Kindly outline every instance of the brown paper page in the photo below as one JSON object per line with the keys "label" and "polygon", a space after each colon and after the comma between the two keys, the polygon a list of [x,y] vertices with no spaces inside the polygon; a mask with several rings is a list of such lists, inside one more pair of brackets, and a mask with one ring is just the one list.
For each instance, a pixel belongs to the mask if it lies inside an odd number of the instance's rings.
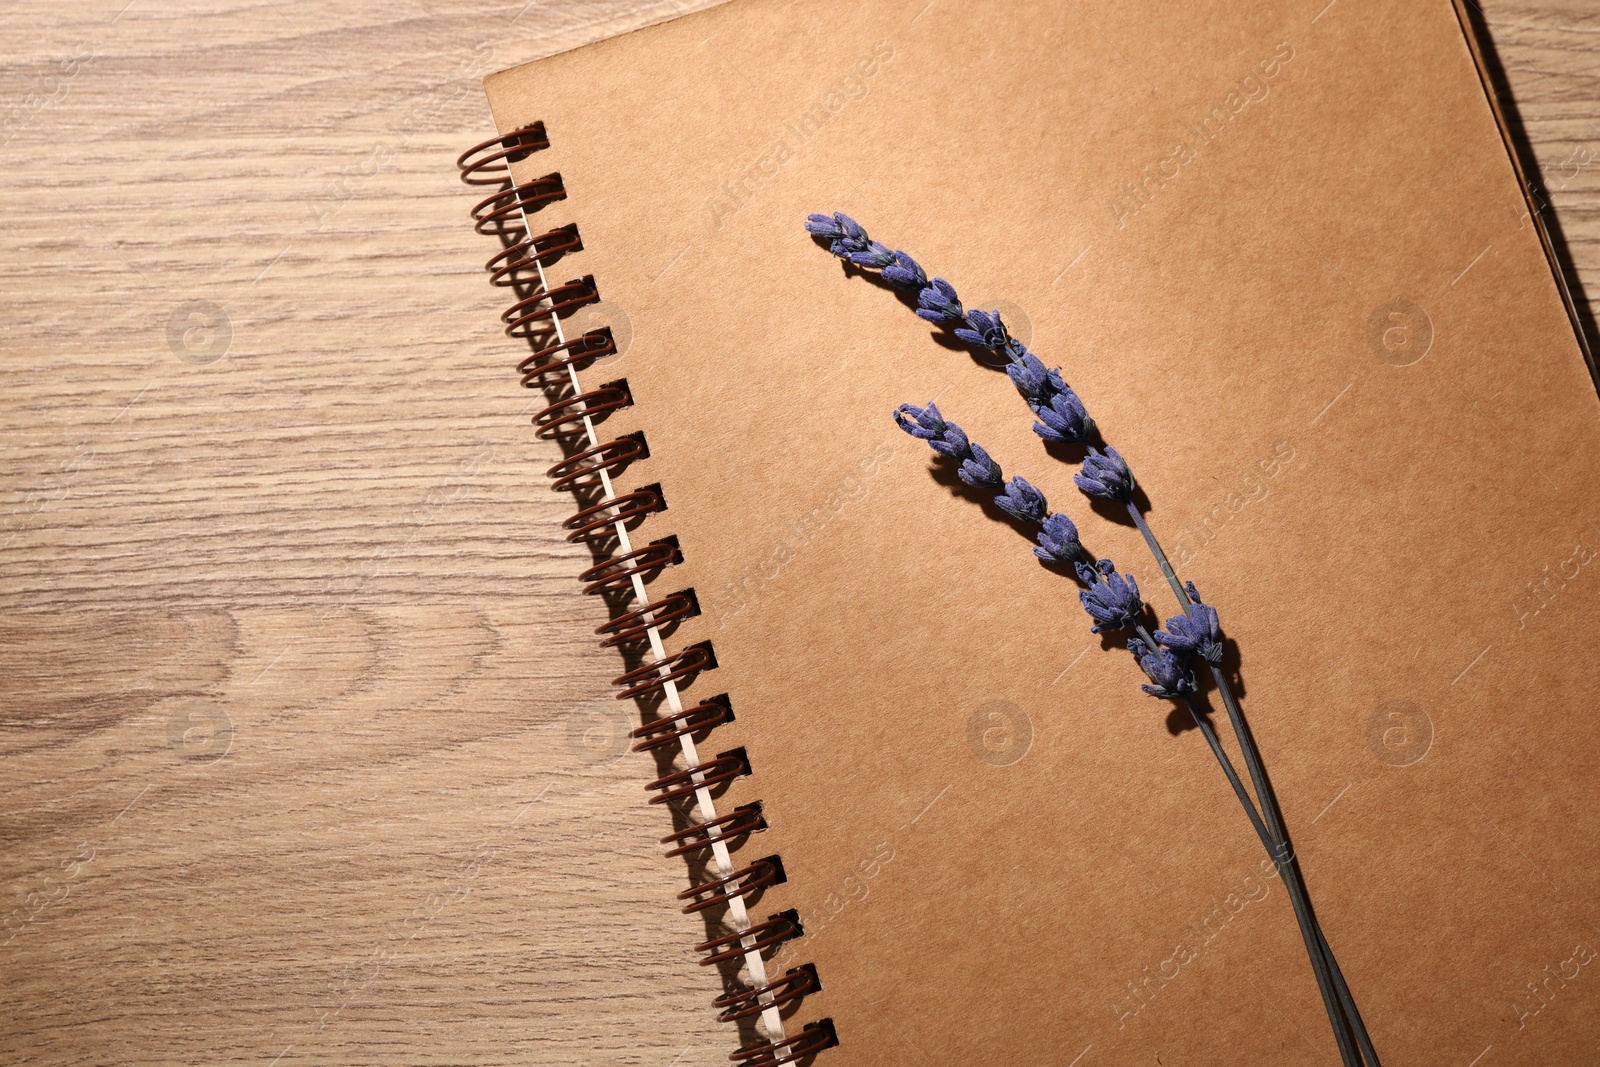
{"label": "brown paper page", "polygon": [[[1450,0],[1279,4],[739,2],[492,76],[486,86],[501,131],[543,119],[552,145],[517,166],[521,179],[559,170],[568,195],[535,220],[579,223],[585,246],[551,281],[588,274],[631,324],[631,346],[583,372],[586,383],[626,377],[636,404],[604,422],[606,436],[644,429],[652,457],[628,469],[625,486],[661,483],[669,508],[640,527],[640,541],[676,534],[685,558],[651,589],[695,588],[703,613],[674,634],[673,647],[710,639],[719,662],[689,693],[728,693],[736,715],[701,751],[747,750],[753,769],[718,806],[762,800],[770,825],[736,855],[781,854],[789,879],[752,905],[757,917],[797,907],[809,934],[781,950],[776,968],[814,961],[822,984],[789,1023],[832,1017],[842,1043],[818,1063],[1314,1064],[1338,1059],[1285,893],[1198,733],[1141,690],[1135,664],[1090,635],[1073,583],[1037,564],[1024,538],[968,496],[889,417],[896,403],[930,400],[1077,521],[1087,547],[1132,571],[1163,618],[1176,608],[1133,528],[1094,512],[1041,444],[1005,375],[939,343],[894,293],[844,269],[801,230],[807,212],[841,209],[954,284],[972,308],[999,307],[1045,362],[1059,365],[1149,494],[1151,523],[1237,643],[1246,704],[1326,930],[1386,1064],[1585,1063],[1600,1037],[1594,904],[1600,884],[1593,636],[1600,617],[1600,406]],[[685,946],[706,936],[699,918],[681,918]]]}

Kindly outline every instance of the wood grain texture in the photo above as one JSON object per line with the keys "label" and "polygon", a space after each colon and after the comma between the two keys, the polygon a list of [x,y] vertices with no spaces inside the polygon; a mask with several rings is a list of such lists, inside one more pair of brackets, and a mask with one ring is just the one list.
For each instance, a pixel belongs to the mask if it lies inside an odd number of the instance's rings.
{"label": "wood grain texture", "polygon": [[[647,759],[623,754],[627,715],[607,691],[619,661],[588,637],[603,616],[572,579],[590,558],[557,531],[570,503],[544,482],[555,448],[534,438],[508,365],[521,355],[494,325],[502,302],[479,268],[494,246],[469,230],[453,157],[490,131],[479,75],[665,16],[674,6],[613,0],[363,4],[285,0],[243,5],[95,1],[16,6],[0,17],[1,268],[8,309],[0,346],[0,584],[7,612],[0,624],[0,798],[0,1057],[11,1063],[685,1064],[723,1062],[734,1036],[711,1018],[715,982],[688,950],[703,928],[672,905],[686,870],[658,853],[663,817],[643,805]],[[1600,17],[1589,0],[1504,0],[1486,11],[1576,271],[1590,293],[1600,287]]]}

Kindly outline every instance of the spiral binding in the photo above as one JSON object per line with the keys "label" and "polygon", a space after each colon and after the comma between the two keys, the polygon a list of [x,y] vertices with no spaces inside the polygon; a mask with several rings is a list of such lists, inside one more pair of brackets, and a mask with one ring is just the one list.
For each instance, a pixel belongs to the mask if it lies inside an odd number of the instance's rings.
{"label": "spiral binding", "polygon": [[568,339],[560,316],[600,298],[592,277],[550,286],[545,269],[583,246],[577,227],[568,225],[532,236],[530,214],[567,196],[560,174],[553,173],[517,184],[510,167],[551,146],[543,123],[535,123],[471,147],[456,161],[464,182],[497,187],[471,208],[475,232],[499,238],[506,246],[484,263],[492,285],[512,288],[519,298],[500,315],[507,336],[527,338],[538,347],[515,366],[523,387],[564,393],[532,417],[538,436],[558,442],[568,455],[548,470],[555,489],[600,495],[563,522],[569,541],[616,542],[616,550],[578,576],[585,592],[640,603],[595,629],[603,647],[645,642],[651,652],[646,662],[614,678],[619,698],[659,698],[666,712],[632,731],[634,752],[677,746],[685,766],[648,783],[652,805],[693,797],[700,820],[661,839],[668,856],[703,854],[710,877],[677,895],[686,914],[725,906],[734,931],[696,945],[703,966],[743,959],[753,984],[727,992],[713,1002],[723,1022],[760,1018],[768,1037],[740,1047],[729,1059],[749,1067],[794,1063],[839,1043],[831,1020],[823,1019],[788,1035],[779,1009],[821,988],[816,971],[810,963],[770,977],[762,953],[803,933],[798,913],[791,911],[753,922],[745,899],[785,879],[781,859],[774,855],[736,867],[729,846],[768,828],[759,801],[718,816],[711,790],[752,772],[743,749],[701,759],[694,738],[734,718],[725,695],[684,707],[678,684],[717,666],[709,641],[666,652],[663,629],[699,611],[692,589],[651,600],[644,581],[683,559],[675,538],[665,538],[634,548],[631,530],[666,504],[659,485],[618,493],[612,473],[650,454],[643,433],[601,441],[595,421],[634,402],[624,380],[584,389],[576,365],[617,351],[615,341],[605,326]]}

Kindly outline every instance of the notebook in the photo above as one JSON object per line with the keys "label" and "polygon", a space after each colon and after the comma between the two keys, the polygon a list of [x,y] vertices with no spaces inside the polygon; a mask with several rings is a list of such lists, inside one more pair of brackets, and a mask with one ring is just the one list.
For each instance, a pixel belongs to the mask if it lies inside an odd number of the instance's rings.
{"label": "notebook", "polygon": [[1136,530],[1092,509],[1035,435],[1004,373],[949,345],[882,286],[844,267],[801,228],[809,212],[842,211],[956,285],[971,307],[1001,309],[1015,334],[1066,376],[1135,470],[1172,559],[1221,612],[1248,716],[1272,774],[1321,922],[1386,1062],[1492,1066],[1583,1062],[1600,1038],[1600,825],[1592,636],[1600,622],[1600,405],[1575,321],[1462,13],[1448,1],[1234,3],[739,0],[487,77],[497,137],[463,159],[492,276],[506,294],[507,360],[541,396],[535,430],[566,448],[552,484],[579,495],[566,530],[594,549],[588,626],[618,644],[619,691],[639,720],[639,770],[662,803],[662,892],[682,891],[685,972],[706,959],[707,1009],[727,1017],[732,1055],[750,1063],[1314,1064],[1338,1062],[1284,890],[1201,740],[1091,633],[1071,580],[1045,567],[890,418],[896,404],[931,400],[1076,519],[1086,541],[1161,592]]}

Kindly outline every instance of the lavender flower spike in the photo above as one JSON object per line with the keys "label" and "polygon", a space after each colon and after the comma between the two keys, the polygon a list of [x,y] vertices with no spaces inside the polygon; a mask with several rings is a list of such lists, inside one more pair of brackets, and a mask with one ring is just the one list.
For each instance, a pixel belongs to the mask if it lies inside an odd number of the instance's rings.
{"label": "lavender flower spike", "polygon": [[1140,686],[1145,692],[1160,699],[1177,700],[1196,690],[1194,679],[1182,660],[1171,652],[1160,648],[1151,649],[1142,639],[1134,638],[1127,641],[1127,647],[1152,683]]}
{"label": "lavender flower spike", "polygon": [[1109,560],[1101,560],[1096,570],[1079,563],[1078,572],[1090,586],[1078,594],[1085,611],[1096,621],[1091,631],[1097,634],[1138,625],[1143,606],[1136,582],[1132,575],[1118,575]]}
{"label": "lavender flower spike", "polygon": [[1081,472],[1074,475],[1074,482],[1089,495],[1124,503],[1130,500],[1135,482],[1132,473],[1114,448],[1108,446],[1103,450],[1091,447],[1083,463]]}
{"label": "lavender flower spike", "polygon": [[1046,404],[1030,405],[1039,420],[1033,427],[1035,433],[1046,441],[1070,443],[1088,443],[1095,431],[1095,423],[1089,415],[1077,394],[1062,383]]}
{"label": "lavender flower spike", "polygon": [[1030,405],[1047,403],[1054,390],[1055,382],[1051,380],[1052,372],[1047,370],[1041,361],[1030,352],[1023,355],[1019,361],[1009,364],[1006,369],[1008,374],[1018,391]]}
{"label": "lavender flower spike", "polygon": [[1167,619],[1167,630],[1159,630],[1153,635],[1162,646],[1181,654],[1197,654],[1213,665],[1220,664],[1223,656],[1223,645],[1219,617],[1215,608],[1202,602],[1192,582],[1187,587],[1193,605],[1188,613]]}
{"label": "lavender flower spike", "polygon": [[1019,476],[1011,479],[1005,486],[1004,492],[995,497],[994,502],[999,509],[1019,521],[1041,523],[1045,521],[1048,505],[1042,493],[1023,478]]}
{"label": "lavender flower spike", "polygon": [[1055,563],[1079,563],[1086,557],[1079,540],[1077,528],[1065,514],[1055,513],[1045,518],[1037,538],[1034,554],[1043,561]]}

